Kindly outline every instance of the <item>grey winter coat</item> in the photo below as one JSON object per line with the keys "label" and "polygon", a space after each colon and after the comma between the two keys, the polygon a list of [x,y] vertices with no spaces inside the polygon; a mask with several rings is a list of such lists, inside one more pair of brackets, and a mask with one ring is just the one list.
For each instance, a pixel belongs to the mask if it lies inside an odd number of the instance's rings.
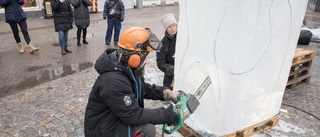
{"label": "grey winter coat", "polygon": [[88,6],[92,5],[91,4],[90,0],[71,0],[71,2],[74,8],[74,12],[75,24],[77,27],[78,28],[87,28],[89,26],[90,22],[90,18],[89,13]]}
{"label": "grey winter coat", "polygon": [[69,30],[73,28],[72,26],[73,20],[73,16],[72,11],[71,4],[70,0],[66,0],[63,2],[62,3],[58,0],[52,0],[50,1],[53,12],[53,16],[54,20],[55,30],[56,32],[65,30]]}
{"label": "grey winter coat", "polygon": [[23,20],[26,20],[27,17],[25,13],[21,7],[24,3],[24,0],[0,0],[0,6],[5,8],[5,18],[7,23],[19,22]]}
{"label": "grey winter coat", "polygon": [[[106,0],[104,5],[103,18],[116,18],[121,20],[119,21],[124,21],[124,17],[125,13],[124,6],[123,2],[120,0]],[[114,15],[109,15],[110,12],[112,7],[113,7],[114,4],[116,8],[115,13]]]}

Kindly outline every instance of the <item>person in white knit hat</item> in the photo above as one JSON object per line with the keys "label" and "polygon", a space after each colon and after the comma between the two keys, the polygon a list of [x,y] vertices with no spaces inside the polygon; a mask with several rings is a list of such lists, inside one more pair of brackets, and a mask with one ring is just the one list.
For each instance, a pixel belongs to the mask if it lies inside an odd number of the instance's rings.
{"label": "person in white knit hat", "polygon": [[159,52],[156,53],[157,60],[157,65],[159,69],[163,72],[164,72],[163,86],[168,88],[172,90],[173,89],[172,84],[172,83],[174,76],[174,60],[176,43],[177,29],[177,22],[173,14],[171,13],[170,13],[162,16],[160,20],[165,30],[165,36],[161,39],[162,47]]}

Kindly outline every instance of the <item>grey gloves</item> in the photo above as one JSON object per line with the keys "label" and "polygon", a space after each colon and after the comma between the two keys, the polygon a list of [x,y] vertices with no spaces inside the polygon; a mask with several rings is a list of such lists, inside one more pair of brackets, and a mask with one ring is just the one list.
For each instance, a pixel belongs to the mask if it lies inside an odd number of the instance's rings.
{"label": "grey gloves", "polygon": [[165,123],[169,125],[168,126],[174,125],[178,120],[178,116],[173,110],[173,106],[172,104],[167,108],[165,110],[165,119],[166,117]]}
{"label": "grey gloves", "polygon": [[[168,124],[168,126],[173,125],[178,121],[178,114],[173,111],[173,106],[172,104],[167,108],[165,109],[166,117],[166,124]],[[180,95],[180,91],[171,91],[170,89],[166,89],[164,90],[163,91],[163,96],[166,101],[172,101],[173,103],[177,103],[178,101],[178,96]]]}
{"label": "grey gloves", "polygon": [[163,98],[167,101],[172,101],[173,103],[177,103],[178,102],[178,98],[177,98],[180,94],[180,92],[178,91],[172,91],[169,89],[165,89],[163,92]]}
{"label": "grey gloves", "polygon": [[174,66],[173,65],[169,65],[166,69],[165,74],[169,76],[173,76],[174,74]]}

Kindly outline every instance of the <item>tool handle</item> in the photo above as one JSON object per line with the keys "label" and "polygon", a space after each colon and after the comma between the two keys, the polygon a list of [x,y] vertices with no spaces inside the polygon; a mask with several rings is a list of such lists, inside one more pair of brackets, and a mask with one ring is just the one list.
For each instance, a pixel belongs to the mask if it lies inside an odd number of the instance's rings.
{"label": "tool handle", "polygon": [[176,124],[175,124],[173,128],[169,128],[167,124],[164,124],[163,127],[163,131],[167,134],[171,134],[175,132],[183,125],[185,118],[183,111],[184,108],[185,110],[186,104],[186,103],[188,99],[191,95],[192,94],[187,94],[182,91],[180,91],[180,95],[178,97],[178,101],[175,105],[173,109],[173,110],[178,116],[178,120]]}
{"label": "tool handle", "polygon": [[175,132],[183,125],[184,121],[184,119],[183,114],[181,109],[177,109],[175,108],[173,109],[176,114],[177,112],[178,117],[178,121],[177,122],[173,128],[171,128],[166,124],[163,125],[163,131],[167,134],[171,134]]}

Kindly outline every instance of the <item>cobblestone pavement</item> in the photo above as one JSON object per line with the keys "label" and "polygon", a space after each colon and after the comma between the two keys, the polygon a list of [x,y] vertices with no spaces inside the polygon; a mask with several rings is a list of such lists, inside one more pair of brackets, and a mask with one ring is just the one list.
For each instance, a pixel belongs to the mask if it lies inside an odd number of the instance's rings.
{"label": "cobblestone pavement", "polygon": [[[100,54],[107,48],[114,48],[115,46],[108,47],[104,44],[104,40],[106,25],[106,21],[101,19],[102,15],[101,13],[91,14],[91,24],[88,30],[89,35],[88,40],[90,44],[77,47],[75,37],[76,33],[76,29],[69,31],[69,46],[74,53],[61,56],[57,35],[54,31],[52,19],[28,19],[29,31],[35,46],[39,47],[40,51],[32,55],[27,53],[23,54],[19,54],[8,24],[0,21],[0,66],[1,70],[0,75],[0,137],[24,136],[33,137],[40,136],[49,137],[80,137],[84,136],[83,129],[84,113],[89,93],[95,80],[98,75],[92,67],[93,63]],[[320,79],[319,74],[320,60],[319,56],[315,56],[311,70],[312,77],[309,84],[289,92],[285,92],[283,100],[286,105],[282,105],[281,110],[281,118],[279,124],[273,128],[258,135],[261,136],[292,136],[315,137],[320,135],[320,121],[309,114],[320,117]],[[131,9],[126,11],[126,19],[123,23],[123,30],[129,26],[136,25],[152,28],[153,32],[159,37],[163,37],[163,29],[159,19],[163,14],[171,12],[178,18],[178,6],[165,6],[140,9]],[[149,58],[149,62],[146,73],[158,71],[155,65],[155,54],[151,53]],[[317,26],[318,14],[308,11],[307,16],[310,20],[309,24],[313,27]],[[299,45],[298,47],[315,50],[320,56],[320,43],[312,43],[308,46]],[[148,75],[147,81],[154,83],[161,81],[162,76]],[[163,106],[162,102],[155,102],[151,103],[147,101],[147,107],[154,107]],[[290,132],[285,132],[282,126],[286,126]],[[161,136],[161,131],[158,130],[157,136]],[[300,109],[301,109],[311,114],[304,113]],[[298,108],[289,107],[288,105],[294,106]],[[158,125],[157,129],[162,129]],[[292,132],[295,127],[297,129]]]}
{"label": "cobblestone pavement", "polygon": [[[58,41],[58,34],[54,31],[53,20],[49,19],[36,18],[28,19],[29,32],[31,39],[35,46],[39,47],[40,51],[33,54],[26,53],[22,54],[18,54],[18,48],[13,38],[9,25],[0,20],[0,39],[1,43],[0,50],[0,113],[0,137],[23,136],[28,136],[32,137],[39,136],[59,136],[63,137],[70,136],[83,136],[83,126],[84,110],[88,96],[97,74],[92,67],[94,62],[106,48],[115,48],[114,44],[106,47],[104,39],[107,26],[106,21],[102,19],[102,13],[90,14],[91,19],[91,23],[88,29],[88,37],[87,39],[90,44],[86,45],[76,46],[76,29],[69,31],[69,46],[73,53],[62,56],[60,53],[60,49]],[[131,26],[139,26],[151,28],[153,32],[161,39],[164,35],[164,31],[159,17],[167,13],[173,13],[178,19],[178,6],[162,6],[139,9],[130,9],[126,10],[126,18],[122,25],[122,31]],[[155,61],[155,53],[150,54],[151,61]],[[22,42],[26,45],[23,38]],[[155,80],[154,77],[149,80]]]}
{"label": "cobblestone pavement", "polygon": [[[53,19],[40,19],[42,18],[28,19],[27,21],[29,28],[29,32],[31,39],[35,46],[39,47],[40,51],[32,55],[28,53],[18,54],[18,47],[13,38],[9,25],[4,21],[0,21],[0,39],[1,43],[0,50],[0,66],[1,70],[0,75],[0,97],[2,97],[16,93],[47,81],[65,76],[74,73],[92,66],[92,64],[101,53],[108,47],[114,48],[114,46],[106,46],[104,41],[107,25],[106,20],[102,20],[102,13],[91,14],[91,23],[88,29],[88,39],[89,45],[76,46],[76,27],[69,32],[69,47],[73,52],[72,54],[68,54],[63,57],[60,53],[60,49],[58,41],[58,33],[54,31]],[[163,28],[160,22],[160,17],[165,14],[170,12],[174,13],[177,18],[178,16],[178,6],[161,6],[163,7],[158,7],[139,9],[130,9],[126,10],[126,18],[122,25],[122,30],[134,25],[152,28],[152,30],[158,37],[163,37]],[[21,36],[22,42],[26,47],[25,40]],[[27,47],[27,53],[29,50]]]}

